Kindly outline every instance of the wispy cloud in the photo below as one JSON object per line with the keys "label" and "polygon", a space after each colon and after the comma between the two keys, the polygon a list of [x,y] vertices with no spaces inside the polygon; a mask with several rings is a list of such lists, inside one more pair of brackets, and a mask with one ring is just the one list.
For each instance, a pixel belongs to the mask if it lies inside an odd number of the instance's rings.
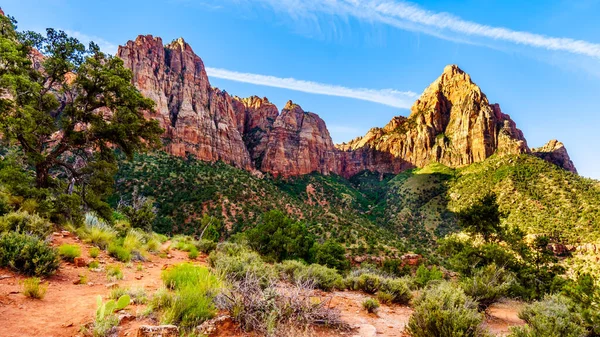
{"label": "wispy cloud", "polygon": [[410,91],[400,91],[392,89],[380,89],[350,88],[337,85],[326,84],[290,78],[283,78],[265,75],[239,72],[216,68],[207,67],[206,70],[209,76],[212,77],[258,85],[280,88],[316,94],[332,96],[345,97],[374,102],[398,108],[406,109],[410,108],[415,98],[419,95]]}
{"label": "wispy cloud", "polygon": [[66,33],[71,36],[78,39],[81,42],[86,45],[93,41],[95,43],[99,46],[101,51],[108,54],[115,55],[117,51],[118,46],[99,37],[87,35],[78,31],[69,30],[65,30]]}
{"label": "wispy cloud", "polygon": [[502,27],[496,27],[465,20],[448,13],[436,13],[407,2],[388,0],[315,0],[311,1],[295,0],[232,0],[236,2],[259,3],[267,5],[277,10],[286,12],[293,18],[306,18],[316,21],[319,15],[330,15],[343,18],[352,17],[362,20],[384,24],[407,30],[416,31],[447,39],[455,39],[444,34],[449,32],[465,36],[476,37],[522,45],[554,51],[560,51],[600,58],[600,44],[576,39],[560,37],[554,37],[523,31],[517,31]]}

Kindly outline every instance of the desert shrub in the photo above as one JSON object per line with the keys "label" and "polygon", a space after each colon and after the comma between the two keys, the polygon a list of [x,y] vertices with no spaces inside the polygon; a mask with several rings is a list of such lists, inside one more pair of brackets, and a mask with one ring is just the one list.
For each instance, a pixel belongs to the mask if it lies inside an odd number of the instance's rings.
{"label": "desert shrub", "polygon": [[97,269],[100,267],[100,263],[98,261],[94,260],[92,261],[88,264],[88,268],[92,270]]}
{"label": "desert shrub", "polygon": [[53,225],[48,221],[36,214],[31,214],[25,211],[19,211],[17,212],[11,212],[0,217],[0,233],[11,231],[26,234],[32,234],[41,239],[45,238],[53,232]]}
{"label": "desert shrub", "polygon": [[64,244],[60,246],[59,245],[58,252],[61,257],[62,258],[67,261],[73,262],[76,257],[80,257],[81,255],[81,249],[78,245]]}
{"label": "desert shrub", "polygon": [[431,270],[423,265],[420,265],[416,272],[414,282],[420,287],[424,287],[428,285],[432,281],[443,280],[443,273],[435,266],[431,267]]}
{"label": "desert shrub", "polygon": [[47,290],[47,285],[41,283],[40,279],[36,277],[31,278],[23,280],[23,294],[27,297],[35,299],[41,299],[44,297]]}
{"label": "desert shrub", "polygon": [[349,276],[346,280],[346,285],[349,289],[354,290],[359,290],[365,292],[369,294],[375,294],[380,288],[384,277],[380,275],[371,273],[363,273],[357,276],[353,275]]}
{"label": "desert shrub", "polygon": [[299,222],[295,222],[280,211],[275,210],[264,213],[260,223],[255,227],[246,231],[244,234],[252,248],[271,261],[280,261],[288,259],[298,259],[310,260],[310,251],[314,243],[314,238],[309,232],[305,224]]}
{"label": "desert shrub", "polygon": [[108,249],[109,255],[113,257],[122,262],[128,262],[132,260],[132,256],[131,251],[130,251],[121,245],[120,246],[118,242],[112,242],[108,247]]}
{"label": "desert shrub", "polygon": [[210,265],[229,280],[239,280],[244,278],[247,273],[254,273],[261,276],[263,284],[267,283],[269,279],[277,279],[277,274],[273,266],[264,262],[259,254],[248,249],[248,248],[238,244],[230,243],[226,242],[218,245],[216,250],[211,253],[208,260]]}
{"label": "desert shrub", "polygon": [[198,250],[206,254],[208,254],[215,250],[217,246],[216,242],[204,239],[202,239],[196,243],[196,248],[197,246]]}
{"label": "desert shrub", "polygon": [[487,336],[487,333],[482,326],[483,315],[478,312],[476,302],[464,294],[463,290],[446,282],[442,282],[438,284],[430,286],[417,297],[414,301],[414,311],[409,320],[407,327],[407,332],[414,337],[435,337],[458,336],[472,337],[481,336]]}
{"label": "desert shrub", "polygon": [[199,257],[199,253],[198,249],[194,246],[188,253],[188,257],[193,260]]}
{"label": "desert shrub", "polygon": [[554,295],[550,296],[546,296],[542,301],[533,303],[528,305],[519,313],[519,317],[528,323],[526,326],[512,328],[511,337],[533,337],[542,336],[565,337],[583,337],[588,335],[588,331],[584,328],[584,321],[580,314],[573,309],[573,303],[566,297],[559,295]]}
{"label": "desert shrub", "polygon": [[[342,276],[334,269],[317,264],[305,265],[300,266],[293,271],[293,280],[297,283],[311,282],[316,288],[327,291],[331,290],[335,288],[340,289],[344,289],[344,284]],[[291,268],[291,266],[288,266],[288,273]]]}
{"label": "desert shrub", "polygon": [[123,274],[120,267],[117,265],[112,265],[108,267],[106,272],[107,278],[107,279],[112,281],[116,280],[120,280],[123,279]]}
{"label": "desert shrub", "polygon": [[275,265],[277,271],[282,279],[293,283],[295,273],[299,270],[306,268],[306,264],[300,261],[296,260],[286,260]]}
{"label": "desert shrub", "polygon": [[194,265],[190,263],[181,263],[163,271],[161,275],[163,282],[168,289],[181,289],[188,286],[194,286],[199,291],[207,293],[218,288],[219,283],[218,280],[207,268]]}
{"label": "desert shrub", "polygon": [[412,297],[409,285],[405,279],[397,278],[393,278],[389,279],[384,279],[381,284],[380,289],[377,293],[379,299],[384,298],[390,301],[385,303],[408,304]]}
{"label": "desert shrub", "polygon": [[322,265],[342,271],[349,269],[350,265],[350,261],[345,256],[346,252],[345,248],[340,244],[332,240],[328,240],[321,244],[315,243],[312,249],[313,262]]}
{"label": "desert shrub", "polygon": [[291,327],[305,327],[317,323],[335,327],[345,327],[339,316],[339,312],[327,306],[327,301],[316,300],[310,284],[295,283],[282,289],[273,278],[268,279],[268,283],[264,285],[264,279],[253,272],[248,272],[242,278],[232,281],[230,287],[226,288],[215,300],[219,308],[230,312],[233,318],[245,332],[254,331],[267,336],[283,336],[285,330]]}
{"label": "desert shrub", "polygon": [[362,303],[362,307],[370,313],[373,313],[377,312],[380,306],[380,304],[378,300],[370,298],[366,298]]}
{"label": "desert shrub", "polygon": [[216,308],[213,301],[214,297],[219,293],[221,284],[217,277],[210,272],[207,268],[193,265],[189,263],[182,263],[166,270],[162,272],[162,277],[165,288],[155,293],[150,303],[150,307],[154,310],[158,310],[162,313],[160,319],[163,324],[178,324],[183,330],[188,332],[204,321],[213,317],[216,313]]}
{"label": "desert shrub", "polygon": [[491,264],[476,271],[472,277],[463,279],[461,285],[465,293],[479,303],[479,310],[484,310],[501,298],[507,295],[514,281],[514,275],[503,268],[499,268],[495,264]]}
{"label": "desert shrub", "polygon": [[9,268],[27,275],[40,276],[47,276],[53,274],[58,268],[60,264],[59,256],[56,250],[45,242],[34,236],[14,232],[10,232],[0,236],[0,266]]}
{"label": "desert shrub", "polygon": [[569,281],[563,288],[562,294],[563,294],[569,298],[574,306],[574,309],[580,313],[585,323],[586,328],[595,336],[600,336],[600,287],[596,279],[589,274],[585,273],[577,276],[577,279]]}
{"label": "desert shrub", "polygon": [[91,258],[95,258],[98,257],[98,256],[100,252],[99,248],[95,247],[92,247],[89,252]]}

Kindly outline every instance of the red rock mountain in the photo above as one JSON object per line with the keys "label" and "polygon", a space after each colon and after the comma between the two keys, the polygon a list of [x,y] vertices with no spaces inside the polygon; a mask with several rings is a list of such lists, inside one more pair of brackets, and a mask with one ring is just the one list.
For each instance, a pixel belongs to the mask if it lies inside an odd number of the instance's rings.
{"label": "red rock mountain", "polygon": [[[446,67],[442,75],[427,88],[413,106],[409,117],[394,117],[384,128],[373,128],[365,136],[334,146],[324,121],[316,114],[304,111],[300,106],[289,101],[281,112],[266,98],[252,97],[246,98],[232,97],[227,92],[211,87],[202,61],[181,38],[164,46],[161,39],[150,36],[141,36],[120,47],[117,54],[133,72],[133,82],[142,93],[156,102],[156,113],[146,117],[158,119],[165,130],[165,150],[175,155],[193,154],[201,160],[212,161],[220,160],[246,170],[257,170],[277,176],[287,177],[317,172],[325,174],[333,173],[348,177],[365,170],[396,173],[411,167],[422,167],[432,162],[439,162],[451,167],[458,167],[481,161],[495,153],[502,154],[531,153],[523,134],[497,104],[491,104],[477,85],[472,82],[470,76],[454,65]],[[535,153],[539,156],[571,171],[575,169],[561,143],[551,143]]]}

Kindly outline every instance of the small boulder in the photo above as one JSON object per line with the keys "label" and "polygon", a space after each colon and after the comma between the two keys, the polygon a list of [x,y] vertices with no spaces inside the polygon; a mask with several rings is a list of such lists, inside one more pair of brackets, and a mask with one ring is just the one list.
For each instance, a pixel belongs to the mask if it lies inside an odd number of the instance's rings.
{"label": "small boulder", "polygon": [[218,327],[228,323],[232,322],[231,316],[227,315],[223,315],[206,321],[204,322],[196,328],[196,332],[202,335],[209,336],[217,331]]}
{"label": "small boulder", "polygon": [[74,259],[74,263],[75,267],[87,267],[88,264],[85,258],[81,257],[75,257]]}
{"label": "small boulder", "polygon": [[143,325],[138,328],[137,337],[179,337],[179,331],[177,326],[173,325],[167,325],[155,326]]}

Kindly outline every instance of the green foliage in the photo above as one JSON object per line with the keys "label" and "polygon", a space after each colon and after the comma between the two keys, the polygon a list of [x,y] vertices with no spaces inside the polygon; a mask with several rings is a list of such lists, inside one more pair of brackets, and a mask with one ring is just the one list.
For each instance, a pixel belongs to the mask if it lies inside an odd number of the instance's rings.
{"label": "green foliage", "polygon": [[344,247],[340,244],[332,240],[328,240],[321,244],[315,243],[312,249],[313,261],[318,264],[324,265],[328,267],[337,269],[339,271],[343,271],[349,269],[350,263],[345,255],[346,251]]}
{"label": "green foliage", "polygon": [[19,212],[12,212],[0,217],[0,233],[11,231],[27,234],[31,234],[35,235],[41,239],[44,239],[53,232],[53,225],[49,222],[36,214],[30,214],[26,212],[17,211]]}
{"label": "green foliage", "polygon": [[131,301],[129,295],[124,295],[116,300],[110,300],[105,303],[103,303],[101,295],[97,297],[97,307],[93,330],[94,337],[102,337],[107,336],[112,333],[119,322],[118,318],[115,314],[115,312],[123,309],[128,306]]}
{"label": "green foliage", "polygon": [[199,251],[198,250],[194,245],[190,250],[188,254],[189,259],[195,260],[199,255]]}
{"label": "green foliage", "polygon": [[177,290],[173,297],[170,301],[170,305],[164,309],[161,319],[161,324],[176,324],[186,331],[190,331],[203,322],[215,316],[216,312],[216,308],[213,302],[211,294],[204,293],[192,287],[186,287]]}
{"label": "green foliage", "polygon": [[380,304],[378,300],[370,298],[366,298],[362,303],[362,307],[370,313],[376,313],[378,310],[380,306]]}
{"label": "green foliage", "polygon": [[277,274],[273,266],[264,262],[259,254],[242,245],[233,243],[226,242],[218,245],[217,249],[210,254],[208,260],[210,265],[219,273],[224,276],[229,280],[241,280],[249,273],[259,276],[263,285],[266,285],[270,280],[275,279]]}
{"label": "green foliage", "polygon": [[478,201],[469,207],[460,211],[457,215],[460,224],[465,231],[471,234],[477,235],[482,235],[485,241],[489,241],[498,236],[502,229],[500,223],[501,212],[499,212],[499,208],[495,194],[488,194]]}
{"label": "green foliage", "polygon": [[463,279],[461,282],[461,286],[466,294],[479,303],[479,309],[483,311],[501,298],[508,295],[510,289],[514,281],[514,275],[503,268],[497,267],[494,263],[475,271],[473,277]]}
{"label": "green foliage", "polygon": [[345,281],[347,288],[351,290],[359,290],[369,294],[376,294],[381,301],[385,303],[389,303],[408,304],[412,296],[408,282],[402,278],[395,278],[378,274],[368,269],[366,270],[357,270],[347,277]]}
{"label": "green foliage", "polygon": [[277,268],[284,279],[298,283],[306,284],[306,283],[322,290],[329,291],[333,289],[344,289],[344,284],[342,276],[334,269],[317,264],[306,265],[300,261],[288,260],[276,265]]}
{"label": "green foliage", "polygon": [[98,257],[99,253],[100,253],[100,249],[96,247],[92,247],[89,251],[90,256],[91,258],[95,258]]}
{"label": "green foliage", "polygon": [[346,284],[349,289],[354,290],[360,290],[365,292],[369,294],[375,294],[380,289],[385,277],[376,274],[370,273],[363,273],[359,275],[353,275],[349,276],[346,280]]}
{"label": "green foliage", "polygon": [[188,286],[194,286],[197,290],[207,292],[218,287],[219,283],[217,279],[207,268],[194,265],[190,263],[181,263],[163,271],[161,275],[163,282],[168,289],[181,289]]}
{"label": "green foliage", "polygon": [[204,239],[202,239],[196,243],[198,250],[206,254],[208,254],[215,250],[217,246],[216,242]]}
{"label": "green foliage", "polygon": [[148,301],[148,296],[143,288],[138,288],[134,289],[117,287],[112,289],[109,296],[110,299],[117,300],[125,295],[129,296],[132,304],[146,304]]}
{"label": "green foliage", "polygon": [[385,298],[387,303],[408,304],[412,297],[409,285],[405,279],[399,278],[394,278],[392,279],[384,279],[377,294],[378,298]]}
{"label": "green foliage", "polygon": [[512,328],[511,337],[530,337],[545,336],[568,337],[583,337],[589,335],[584,326],[583,320],[580,314],[573,310],[573,303],[568,299],[560,295],[546,296],[543,301],[533,303],[528,305],[519,313],[519,317],[527,322],[526,327],[518,327]]}
{"label": "green foliage", "polygon": [[67,261],[73,262],[76,257],[80,257],[81,255],[81,248],[77,245],[67,244],[63,244],[58,248],[58,252],[61,258],[62,258]]}
{"label": "green foliage", "polygon": [[108,267],[106,272],[107,278],[110,281],[119,280],[123,279],[123,274],[120,267],[117,265],[112,265]]}
{"label": "green foliage", "polygon": [[60,264],[59,256],[56,250],[51,247],[50,245],[36,237],[25,234],[10,232],[0,236],[0,266],[10,268],[26,275],[43,276],[48,276],[53,274],[58,268]]}
{"label": "green foliage", "polygon": [[121,245],[117,242],[112,242],[108,247],[108,252],[110,255],[114,257],[118,260],[122,262],[127,262],[131,261],[132,257],[131,251]]}
{"label": "green foliage", "polygon": [[600,288],[598,285],[596,280],[589,274],[580,274],[576,280],[568,282],[563,289],[563,294],[571,300],[572,307],[571,309],[581,314],[585,327],[595,336],[600,334]]}
{"label": "green foliage", "polygon": [[150,199],[139,196],[134,192],[132,199],[132,205],[122,206],[120,208],[121,212],[127,217],[130,223],[133,228],[138,228],[148,232],[152,231],[152,227],[156,217],[156,211],[154,207],[154,203],[153,199]]}
{"label": "green foliage", "polygon": [[427,286],[430,282],[434,281],[443,280],[443,273],[435,266],[428,268],[423,265],[420,265],[416,272],[414,281],[419,287],[423,287]]}
{"label": "green foliage", "polygon": [[[131,82],[132,75],[119,58],[105,55],[91,42],[88,49],[76,39],[68,36],[65,32],[48,28],[45,35],[32,32],[16,34],[12,25],[6,17],[2,17],[0,37],[0,60],[11,60],[0,72],[0,89],[7,94],[0,101],[0,127],[5,141],[19,145],[29,165],[35,172],[35,186],[43,192],[37,200],[43,203],[50,203],[53,220],[77,220],[80,215],[80,208],[82,204],[99,212],[103,217],[110,218],[111,212],[105,200],[112,192],[113,176],[117,168],[113,149],[117,147],[129,156],[136,152],[159,144],[159,136],[162,132],[157,121],[146,121],[143,116],[143,111],[152,111],[153,102],[143,97]],[[43,53],[42,72],[33,66],[29,56],[32,47]],[[104,110],[112,111],[109,117]],[[96,149],[92,154],[85,150]]]}
{"label": "green foliage", "polygon": [[446,282],[442,282],[433,286],[429,287],[424,291],[414,301],[414,311],[409,320],[407,331],[412,337],[435,337],[458,336],[486,336],[488,335],[482,326],[483,319],[483,315],[477,311],[477,304],[460,289]]}
{"label": "green foliage", "polygon": [[245,235],[250,246],[259,253],[271,260],[276,261],[281,261],[287,259],[294,259],[298,258],[306,260],[310,259],[310,250],[313,246],[314,240],[313,236],[309,233],[305,225],[299,222],[295,222],[279,211],[271,211],[264,214],[261,222],[253,228],[246,231]]}
{"label": "green foliage", "polygon": [[23,294],[27,297],[35,299],[43,299],[46,293],[47,289],[47,285],[41,284],[40,278],[35,277],[31,278],[23,280]]}

